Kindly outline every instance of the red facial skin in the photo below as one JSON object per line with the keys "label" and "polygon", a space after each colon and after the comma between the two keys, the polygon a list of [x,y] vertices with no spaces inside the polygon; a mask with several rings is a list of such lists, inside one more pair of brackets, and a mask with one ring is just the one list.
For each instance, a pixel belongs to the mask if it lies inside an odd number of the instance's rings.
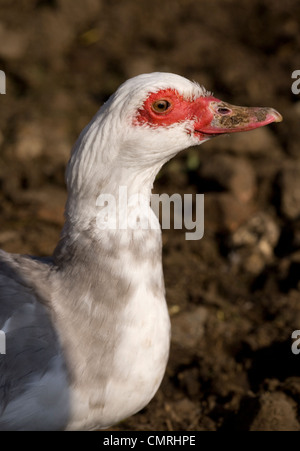
{"label": "red facial skin", "polygon": [[[166,89],[149,95],[135,117],[134,125],[140,125],[147,124],[151,127],[169,126],[178,123],[189,120],[194,122],[194,134],[200,141],[216,135],[220,134],[251,130],[268,124],[272,122],[280,122],[282,119],[281,115],[275,110],[271,108],[247,107],[234,106],[226,103],[212,96],[205,96],[194,99],[186,99],[175,90],[171,89]],[[157,112],[153,107],[155,101],[168,101],[169,106],[166,110]],[[186,133],[192,133],[188,129]]]}
{"label": "red facial skin", "polygon": [[[166,89],[150,95],[146,100],[142,108],[138,110],[138,114],[136,117],[137,124],[143,124],[147,123],[151,126],[169,126],[176,123],[197,118],[197,128],[201,129],[207,125],[210,124],[213,118],[213,112],[206,106],[210,101],[219,101],[213,97],[200,97],[195,100],[186,100],[183,96],[178,94],[175,90],[170,89]],[[156,112],[151,106],[158,100],[166,100],[170,103],[170,107],[164,112]]]}

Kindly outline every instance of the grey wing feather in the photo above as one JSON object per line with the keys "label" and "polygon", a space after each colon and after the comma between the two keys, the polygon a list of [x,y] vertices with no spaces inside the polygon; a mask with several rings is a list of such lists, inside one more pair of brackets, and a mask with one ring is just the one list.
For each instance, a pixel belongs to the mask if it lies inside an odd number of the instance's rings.
{"label": "grey wing feather", "polygon": [[[16,263],[12,256],[0,251],[0,330],[4,331],[6,338],[6,354],[0,355],[0,430],[45,430],[62,429],[67,419],[68,411],[67,375],[58,338],[46,307],[40,303],[34,288],[34,284],[30,284],[22,272],[22,257],[18,257],[19,261]],[[24,257],[24,266],[26,266],[26,261]]]}

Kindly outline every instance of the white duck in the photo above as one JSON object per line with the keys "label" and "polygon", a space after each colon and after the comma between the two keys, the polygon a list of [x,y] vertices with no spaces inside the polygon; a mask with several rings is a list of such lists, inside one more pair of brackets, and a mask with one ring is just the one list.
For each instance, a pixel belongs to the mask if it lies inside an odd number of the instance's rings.
{"label": "white duck", "polygon": [[166,303],[163,277],[161,232],[159,227],[143,230],[138,228],[112,229],[99,227],[97,217],[101,211],[97,200],[100,193],[112,194],[119,201],[119,186],[128,187],[128,196],[142,194],[125,214],[132,214],[137,223],[149,206],[151,191],[155,177],[162,165],[184,148],[200,144],[218,134],[248,130],[281,120],[281,115],[272,109],[235,107],[218,100],[197,84],[177,75],[166,73],[153,73],[138,76],[125,82],[99,111],[81,134],[74,148],[67,172],[68,200],[66,208],[66,222],[58,245],[51,258],[43,259],[0,252],[0,329],[6,333],[6,355],[0,355],[0,430],[69,430],[106,428],[141,410],[156,393],[164,374],[169,352],[170,324]]}

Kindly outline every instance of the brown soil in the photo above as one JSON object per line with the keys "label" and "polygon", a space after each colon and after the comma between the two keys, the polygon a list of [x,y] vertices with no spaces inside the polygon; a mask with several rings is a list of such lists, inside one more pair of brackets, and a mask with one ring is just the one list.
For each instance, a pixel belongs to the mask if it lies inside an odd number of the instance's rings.
{"label": "brown soil", "polygon": [[291,92],[291,73],[300,67],[300,4],[298,0],[272,1],[203,0],[153,1],[57,0],[20,0],[17,7],[8,0],[1,0],[0,35],[0,68],[7,74],[7,95],[0,95],[0,213],[0,246],[7,251],[44,255],[52,252],[63,224],[63,210],[65,201],[64,170],[72,144],[83,127],[106,98],[126,79],[139,73],[157,71],[170,71],[198,81],[220,98],[234,104],[275,107],[284,115],[284,122],[248,133],[215,139],[199,148],[184,152],[165,167],[158,178],[155,188],[158,193],[205,193],[205,235],[201,241],[185,241],[184,231],[164,231],[164,262],[167,297],[173,325],[171,354],[167,372],[160,390],[148,407],[112,430],[300,430],[300,357],[291,352],[291,333],[300,328],[299,276],[300,272],[300,96]]}

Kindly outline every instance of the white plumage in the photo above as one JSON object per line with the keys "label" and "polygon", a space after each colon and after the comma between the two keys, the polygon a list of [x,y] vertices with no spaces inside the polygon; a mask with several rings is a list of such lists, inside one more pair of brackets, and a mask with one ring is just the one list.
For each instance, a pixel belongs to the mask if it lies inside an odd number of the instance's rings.
{"label": "white plumage", "polygon": [[69,194],[66,210],[66,223],[59,243],[52,257],[45,259],[10,254],[0,251],[0,329],[6,333],[7,347],[6,355],[0,355],[0,430],[69,430],[105,428],[137,412],[149,402],[160,385],[168,359],[170,335],[170,326],[166,303],[161,258],[161,232],[155,216],[150,217],[156,226],[145,231],[138,228],[118,229],[101,229],[97,220],[100,210],[98,199],[100,194],[113,195],[120,209],[119,186],[126,187],[129,196],[136,195],[136,201],[129,205],[126,213],[138,224],[149,205],[152,186],[156,175],[163,164],[183,149],[199,144],[220,133],[248,130],[281,119],[280,114],[271,109],[250,109],[231,106],[216,99],[197,84],[173,74],[153,73],[138,76],[124,83],[100,110],[81,134],[73,150],[66,174]]}

